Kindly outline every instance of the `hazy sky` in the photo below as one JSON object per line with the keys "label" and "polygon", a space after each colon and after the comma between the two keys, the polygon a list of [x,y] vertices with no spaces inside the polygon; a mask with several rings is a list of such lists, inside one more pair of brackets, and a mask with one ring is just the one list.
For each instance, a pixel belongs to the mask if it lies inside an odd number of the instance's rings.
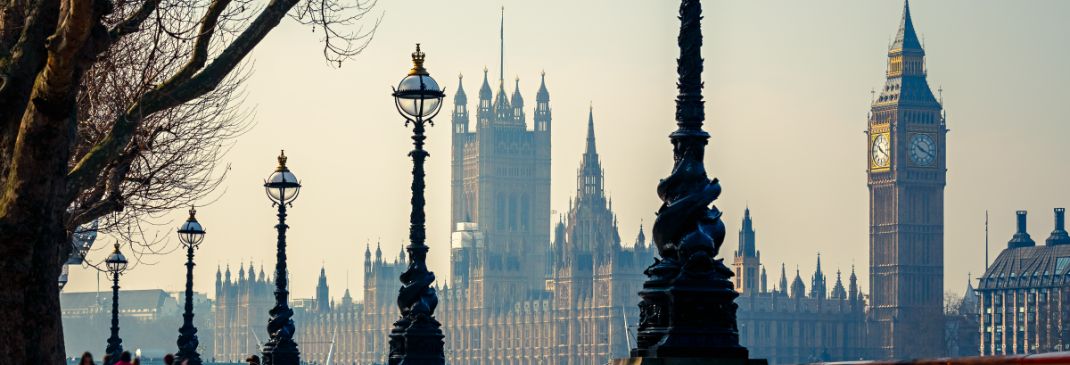
{"label": "hazy sky", "polygon": [[[531,115],[539,72],[545,70],[553,107],[552,208],[565,212],[583,147],[588,103],[593,103],[599,150],[625,242],[632,242],[641,220],[650,223],[659,204],[654,187],[672,166],[667,134],[672,130],[677,26],[675,0],[503,1],[381,1],[377,7],[384,19],[369,49],[339,70],[325,65],[312,29],[285,20],[254,52],[254,72],[247,85],[247,107],[255,111],[255,129],[239,139],[227,158],[232,167],[222,197],[198,214],[209,233],[197,256],[195,290],[212,292],[217,265],[263,264],[269,272],[274,266],[274,212],[261,189],[263,179],[273,170],[279,149],[286,148],[290,166],[306,187],[290,212],[289,255],[294,297],[311,297],[321,264],[326,267],[333,297],[340,297],[347,283],[359,297],[364,246],[381,239],[386,257],[395,257],[408,229],[411,129],[404,128],[388,94],[409,68],[413,43],[422,42],[428,68],[452,96],[461,72],[473,106],[485,64],[497,75],[499,6],[506,6],[505,75],[509,86],[517,75]],[[800,268],[808,285],[818,251],[832,281],[837,269],[857,265],[864,290],[868,293],[868,206],[865,126],[872,90],[883,85],[887,47],[900,21],[902,1],[810,1],[704,1],[706,127],[712,136],[707,162],[710,174],[721,179],[724,192],[716,204],[723,210],[730,233],[721,255],[730,263],[744,206],[751,206],[760,251],[774,283],[781,263]],[[915,0],[911,5],[916,29],[924,38],[932,89],[943,86],[949,123],[945,242],[945,290],[962,293],[969,273],[983,271],[985,209],[990,210],[993,259],[1013,233],[1015,209],[1029,209],[1031,236],[1041,243],[1052,229],[1051,208],[1070,206],[1067,140],[1070,122],[1060,108],[1070,97],[1070,23],[1070,1]],[[428,190],[429,261],[440,278],[448,277],[450,131],[448,106],[429,133]],[[149,257],[122,279],[124,288],[181,290],[184,254],[173,252]],[[94,290],[98,284],[92,269],[74,268],[66,291]],[[102,259],[108,239],[102,240],[91,258]],[[185,213],[175,212],[175,227]]]}

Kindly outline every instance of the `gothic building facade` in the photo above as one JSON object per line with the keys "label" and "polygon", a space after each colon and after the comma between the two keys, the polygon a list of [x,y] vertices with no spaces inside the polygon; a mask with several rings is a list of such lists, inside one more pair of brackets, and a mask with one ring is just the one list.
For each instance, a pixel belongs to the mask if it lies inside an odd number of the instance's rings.
{"label": "gothic building facade", "polygon": [[815,271],[811,277],[809,292],[798,269],[789,286],[785,265],[781,264],[779,283],[770,288],[766,271],[756,244],[756,236],[749,208],[744,213],[740,231],[738,249],[734,254],[735,289],[741,294],[735,301],[739,308],[737,313],[741,344],[749,349],[752,357],[768,359],[771,364],[805,363],[823,361],[856,360],[866,355],[864,298],[859,289],[853,267],[846,287],[839,270],[830,291],[827,276],[823,271],[819,254]]}
{"label": "gothic building facade", "polygon": [[269,317],[268,312],[274,305],[274,281],[266,277],[262,267],[258,276],[251,263],[247,269],[239,265],[238,275],[234,279],[228,264],[224,274],[217,269],[215,288],[215,304],[213,310],[214,321],[213,326],[213,346],[210,357],[206,355],[207,351],[202,350],[202,357],[224,362],[242,362],[249,354],[258,353],[262,347],[262,342],[267,340],[266,325]]}
{"label": "gothic building facade", "polygon": [[[468,125],[467,98],[462,86],[457,87],[453,117],[453,229],[449,253],[453,276],[438,288],[440,303],[435,314],[443,324],[447,362],[462,365],[502,364],[515,365],[540,364],[585,365],[605,364],[612,358],[626,357],[634,342],[634,326],[638,319],[637,294],[645,278],[642,272],[652,261],[657,249],[647,244],[642,229],[633,244],[622,244],[611,200],[604,192],[604,175],[596,146],[593,111],[588,112],[586,147],[577,172],[577,187],[568,209],[551,231],[549,202],[550,126],[549,93],[543,79],[536,95],[533,130],[527,130],[523,98],[517,89],[509,99],[500,80],[497,93],[492,93],[485,74],[479,97],[476,127]],[[321,271],[314,299],[293,301],[302,359],[311,363],[358,364],[386,363],[388,334],[398,316],[396,301],[399,275],[404,271],[406,259],[403,252],[390,262],[377,246],[374,258],[370,248],[365,250],[363,301],[354,303],[348,289],[339,304],[331,302],[325,271]],[[265,337],[266,314],[273,301],[269,279],[253,277],[251,267],[248,279],[243,268],[237,280],[217,274],[217,317],[215,359],[223,361],[239,360],[254,352]]]}
{"label": "gothic building facade", "polygon": [[946,181],[946,164],[945,143],[947,130],[941,104],[928,86],[924,51],[915,31],[908,2],[904,7],[901,23],[894,42],[889,49],[885,85],[872,105],[867,129],[868,181],[870,201],[870,276],[869,327],[876,358],[937,357],[944,353],[942,318],[943,314],[943,192]]}
{"label": "gothic building facade", "polygon": [[1017,211],[1017,229],[1007,246],[991,264],[979,281],[977,292],[980,309],[979,338],[981,355],[1033,354],[1037,353],[1070,350],[1070,238],[1065,227],[1065,208],[1056,208],[1054,229],[1046,240],[1044,245],[1037,245],[1028,232],[1026,222],[1026,211]]}

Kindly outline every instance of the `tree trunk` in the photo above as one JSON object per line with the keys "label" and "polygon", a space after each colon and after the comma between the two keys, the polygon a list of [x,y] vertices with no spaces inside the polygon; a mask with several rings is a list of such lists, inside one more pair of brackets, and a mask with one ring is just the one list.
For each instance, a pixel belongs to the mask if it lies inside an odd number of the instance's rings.
{"label": "tree trunk", "polygon": [[65,234],[59,219],[40,217],[44,210],[39,208],[37,212],[10,212],[4,217],[0,232],[0,271],[5,274],[0,276],[0,306],[5,312],[6,329],[0,332],[0,362],[7,364],[60,364],[65,356],[60,312],[59,293],[57,281],[60,270],[59,262],[59,247],[56,243],[63,239]]}

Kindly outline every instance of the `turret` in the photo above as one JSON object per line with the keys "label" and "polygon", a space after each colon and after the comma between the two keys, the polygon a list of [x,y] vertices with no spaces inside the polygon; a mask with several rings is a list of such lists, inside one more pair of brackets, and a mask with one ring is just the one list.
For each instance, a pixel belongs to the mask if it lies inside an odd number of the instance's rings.
{"label": "turret", "polygon": [[849,285],[848,290],[849,300],[852,306],[856,305],[860,295],[857,284],[857,278],[854,265],[852,265],[851,272],[849,279]]}
{"label": "turret", "polygon": [[1017,230],[1010,241],[1008,243],[1008,248],[1035,247],[1035,241],[1031,239],[1031,238],[1027,231],[1027,211],[1023,210],[1016,211],[1017,219]]}
{"label": "turret", "polygon": [[791,288],[791,297],[796,299],[806,297],[805,288],[805,284],[803,283],[798,267],[797,269],[796,275],[792,283]]}
{"label": "turret", "polygon": [[1065,228],[1065,208],[1054,208],[1054,228],[1046,242],[1047,245],[1052,246],[1057,245],[1070,244],[1070,236]]}
{"label": "turret", "polygon": [[364,253],[364,269],[366,274],[370,272],[372,264],[370,247],[370,243],[366,242],[366,249]]}
{"label": "turret", "polygon": [[546,88],[545,77],[546,73],[542,71],[541,76],[540,86],[536,96],[536,105],[534,115],[535,131],[549,133],[551,129],[551,119],[550,96]]}
{"label": "turret", "polygon": [[786,268],[784,263],[782,263],[782,268],[779,283],[779,290],[782,295],[787,295],[788,291],[788,281],[786,275]]}
{"label": "turret", "polygon": [[217,264],[217,271],[215,276],[216,280],[215,287],[216,291],[216,295],[217,299],[221,294],[221,291],[223,283],[222,278],[222,273],[220,268]]}
{"label": "turret", "polygon": [[826,278],[822,270],[820,255],[818,252],[815,272],[812,277],[810,297],[814,298],[823,299],[826,297],[827,293]]}
{"label": "turret", "polygon": [[325,268],[321,266],[321,270],[316,289],[316,296],[315,300],[316,306],[316,310],[320,312],[326,312],[330,311],[330,304],[329,289],[327,284],[327,280],[325,272]]}
{"label": "turret", "polygon": [[737,254],[738,256],[747,257],[756,257],[755,234],[752,224],[749,207],[748,206],[745,210],[744,216],[739,234],[739,250]]}
{"label": "turret", "polygon": [[493,114],[496,122],[501,122],[510,123],[514,120],[513,110],[505,90],[504,80],[499,80],[499,87],[493,102]]}
{"label": "turret", "polygon": [[564,259],[566,254],[564,248],[565,243],[566,245],[566,226],[563,217],[559,217],[559,221],[555,224],[554,229],[553,248],[558,254],[558,259]]}
{"label": "turret", "polygon": [[589,111],[585,152],[583,156],[579,172],[577,178],[577,199],[604,199],[603,192],[603,173],[596,147],[593,117],[593,106]]}
{"label": "turret", "polygon": [[767,280],[767,275],[766,270],[764,265],[762,265],[761,272],[761,277],[760,282],[761,280],[760,292],[763,293],[767,293],[768,291]]}
{"label": "turret", "polygon": [[847,294],[841,279],[841,272],[837,269],[836,277],[836,281],[832,290],[830,297],[832,299],[839,300],[843,300],[847,299]]}
{"label": "turret", "polygon": [[638,251],[645,250],[646,246],[646,239],[642,224],[641,223],[634,245],[634,250],[638,252]]}
{"label": "turret", "polygon": [[526,122],[526,115],[524,111],[524,101],[520,91],[519,82],[519,76],[515,80],[515,86],[514,91],[512,95],[511,102],[513,109],[512,113],[517,124],[524,125]]}
{"label": "turret", "polygon": [[463,88],[463,75],[458,75],[458,86],[454,96],[454,109],[452,118],[453,128],[453,133],[458,134],[462,134],[468,132],[469,120],[469,114],[467,108],[467,98]]}
{"label": "turret", "polygon": [[488,70],[484,67],[484,75],[482,84],[479,93],[479,100],[477,114],[477,118],[479,127],[483,127],[484,125],[489,123],[493,115],[493,100],[492,102],[493,92],[490,87],[488,81]]}
{"label": "turret", "polygon": [[229,264],[226,266],[225,277],[225,283],[229,285],[230,284],[232,283],[231,276],[231,272]]}
{"label": "turret", "polygon": [[375,262],[376,264],[380,264],[384,261],[382,261],[382,256],[381,243],[377,241],[377,248],[375,252]]}

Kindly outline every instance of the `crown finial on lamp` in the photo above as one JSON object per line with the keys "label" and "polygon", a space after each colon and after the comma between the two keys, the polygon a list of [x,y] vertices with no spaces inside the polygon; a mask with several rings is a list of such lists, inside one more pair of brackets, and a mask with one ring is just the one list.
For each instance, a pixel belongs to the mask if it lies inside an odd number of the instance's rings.
{"label": "crown finial on lamp", "polygon": [[423,65],[425,58],[425,53],[422,52],[420,48],[420,44],[416,42],[416,51],[412,53],[412,58],[414,66],[410,71],[408,75],[429,75]]}
{"label": "crown finial on lamp", "polygon": [[276,170],[278,172],[287,171],[286,163],[288,158],[285,155],[284,150],[280,150],[280,154],[277,159],[279,164]]}

